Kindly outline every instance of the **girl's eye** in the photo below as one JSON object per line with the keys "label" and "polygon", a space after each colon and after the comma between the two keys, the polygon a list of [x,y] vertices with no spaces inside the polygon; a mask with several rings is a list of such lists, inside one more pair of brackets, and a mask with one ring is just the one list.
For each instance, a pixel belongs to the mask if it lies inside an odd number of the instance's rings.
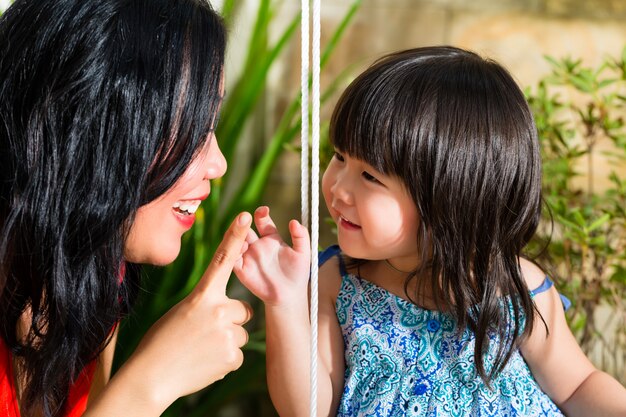
{"label": "girl's eye", "polygon": [[343,162],[344,162],[344,158],[340,153],[336,152],[335,151],[334,156],[338,161]]}
{"label": "girl's eye", "polygon": [[371,182],[380,183],[380,181],[376,178],[367,172],[365,171],[363,171],[362,175],[366,180]]}

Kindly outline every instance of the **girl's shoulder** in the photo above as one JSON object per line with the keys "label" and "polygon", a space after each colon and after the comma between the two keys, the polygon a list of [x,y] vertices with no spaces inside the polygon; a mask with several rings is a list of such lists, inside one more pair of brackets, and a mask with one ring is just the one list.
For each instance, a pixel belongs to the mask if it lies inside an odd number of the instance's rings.
{"label": "girl's shoulder", "polygon": [[540,287],[546,279],[546,275],[544,271],[537,265],[531,261],[523,258],[519,258],[521,271],[526,283],[528,289],[532,291],[533,290]]}
{"label": "girl's shoulder", "polygon": [[[523,276],[526,282],[529,291],[533,300],[538,295],[553,290],[556,294],[556,290],[553,289],[554,283],[538,265],[526,259],[520,258],[520,264]],[[557,294],[564,310],[567,310],[571,307],[572,303],[567,297],[557,292]]]}

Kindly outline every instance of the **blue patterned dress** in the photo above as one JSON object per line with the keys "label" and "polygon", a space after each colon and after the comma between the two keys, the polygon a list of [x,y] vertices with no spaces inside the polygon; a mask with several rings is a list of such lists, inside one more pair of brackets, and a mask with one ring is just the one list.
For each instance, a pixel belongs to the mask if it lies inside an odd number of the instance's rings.
{"label": "blue patterned dress", "polygon": [[[468,329],[459,336],[454,318],[447,313],[423,309],[353,274],[347,274],[341,264],[342,285],[336,302],[336,309],[344,340],[346,368],[343,393],[338,411],[339,416],[564,416],[538,385],[519,351],[515,351],[505,368],[492,382],[492,389],[488,388],[477,373],[473,360],[474,336]],[[492,336],[486,364],[495,357],[497,341]],[[338,247],[332,247],[320,255],[321,262],[338,253]]]}

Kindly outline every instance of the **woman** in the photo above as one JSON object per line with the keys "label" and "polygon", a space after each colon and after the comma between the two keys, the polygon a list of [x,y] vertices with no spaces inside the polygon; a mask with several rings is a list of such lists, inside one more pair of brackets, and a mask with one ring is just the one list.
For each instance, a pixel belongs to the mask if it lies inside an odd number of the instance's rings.
{"label": "woman", "polygon": [[197,391],[240,366],[243,359],[240,348],[248,339],[242,326],[251,316],[248,305],[225,297],[225,287],[232,268],[242,252],[251,217],[245,212],[233,223],[197,289],[153,326],[129,361],[108,382],[118,321],[130,311],[139,287],[140,264],[166,265],[178,257],[182,234],[192,226],[196,208],[210,192],[210,180],[224,175],[226,164],[214,135],[223,89],[225,31],[221,19],[204,0],[17,0],[0,19],[0,328],[0,414],[11,416],[81,416],[89,400],[86,416],[157,416],[179,397]]}

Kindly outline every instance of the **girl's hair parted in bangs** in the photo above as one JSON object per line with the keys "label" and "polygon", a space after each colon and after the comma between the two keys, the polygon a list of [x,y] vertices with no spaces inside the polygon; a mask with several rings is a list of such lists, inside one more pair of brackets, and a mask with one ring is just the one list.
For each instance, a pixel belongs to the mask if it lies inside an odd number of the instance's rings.
{"label": "girl's hair parted in bangs", "polygon": [[[138,291],[139,267],[130,264],[122,281],[124,242],[137,208],[159,197],[175,183],[204,144],[217,119],[225,49],[225,31],[222,20],[205,0],[17,0],[0,18],[0,246],[0,330],[3,341],[15,356],[19,374],[24,377],[26,389],[21,401],[23,415],[31,415],[42,408],[46,416],[61,416],[70,386],[85,365],[95,358],[107,343],[117,322],[129,311]],[[21,317],[28,308],[32,312],[27,337],[20,339],[17,333]]]}
{"label": "girl's hair parted in bangs", "polygon": [[[388,55],[379,60],[352,82],[340,99],[332,116],[330,130],[331,141],[338,150],[368,163],[381,172],[398,177],[406,187],[416,206],[421,220],[416,238],[421,252],[422,266],[408,278],[404,286],[428,270],[435,300],[457,318],[461,330],[468,326],[476,335],[474,358],[480,375],[488,382],[502,369],[521,338],[529,334],[533,326],[534,306],[520,269],[519,256],[537,228],[541,207],[541,162],[535,124],[522,92],[508,72],[497,63],[461,49],[444,46],[412,49]],[[492,364],[485,360],[490,333],[495,331],[501,339],[497,356]],[[503,309],[500,300],[503,295],[511,297],[513,312]],[[419,294],[406,294],[416,302]]]}

